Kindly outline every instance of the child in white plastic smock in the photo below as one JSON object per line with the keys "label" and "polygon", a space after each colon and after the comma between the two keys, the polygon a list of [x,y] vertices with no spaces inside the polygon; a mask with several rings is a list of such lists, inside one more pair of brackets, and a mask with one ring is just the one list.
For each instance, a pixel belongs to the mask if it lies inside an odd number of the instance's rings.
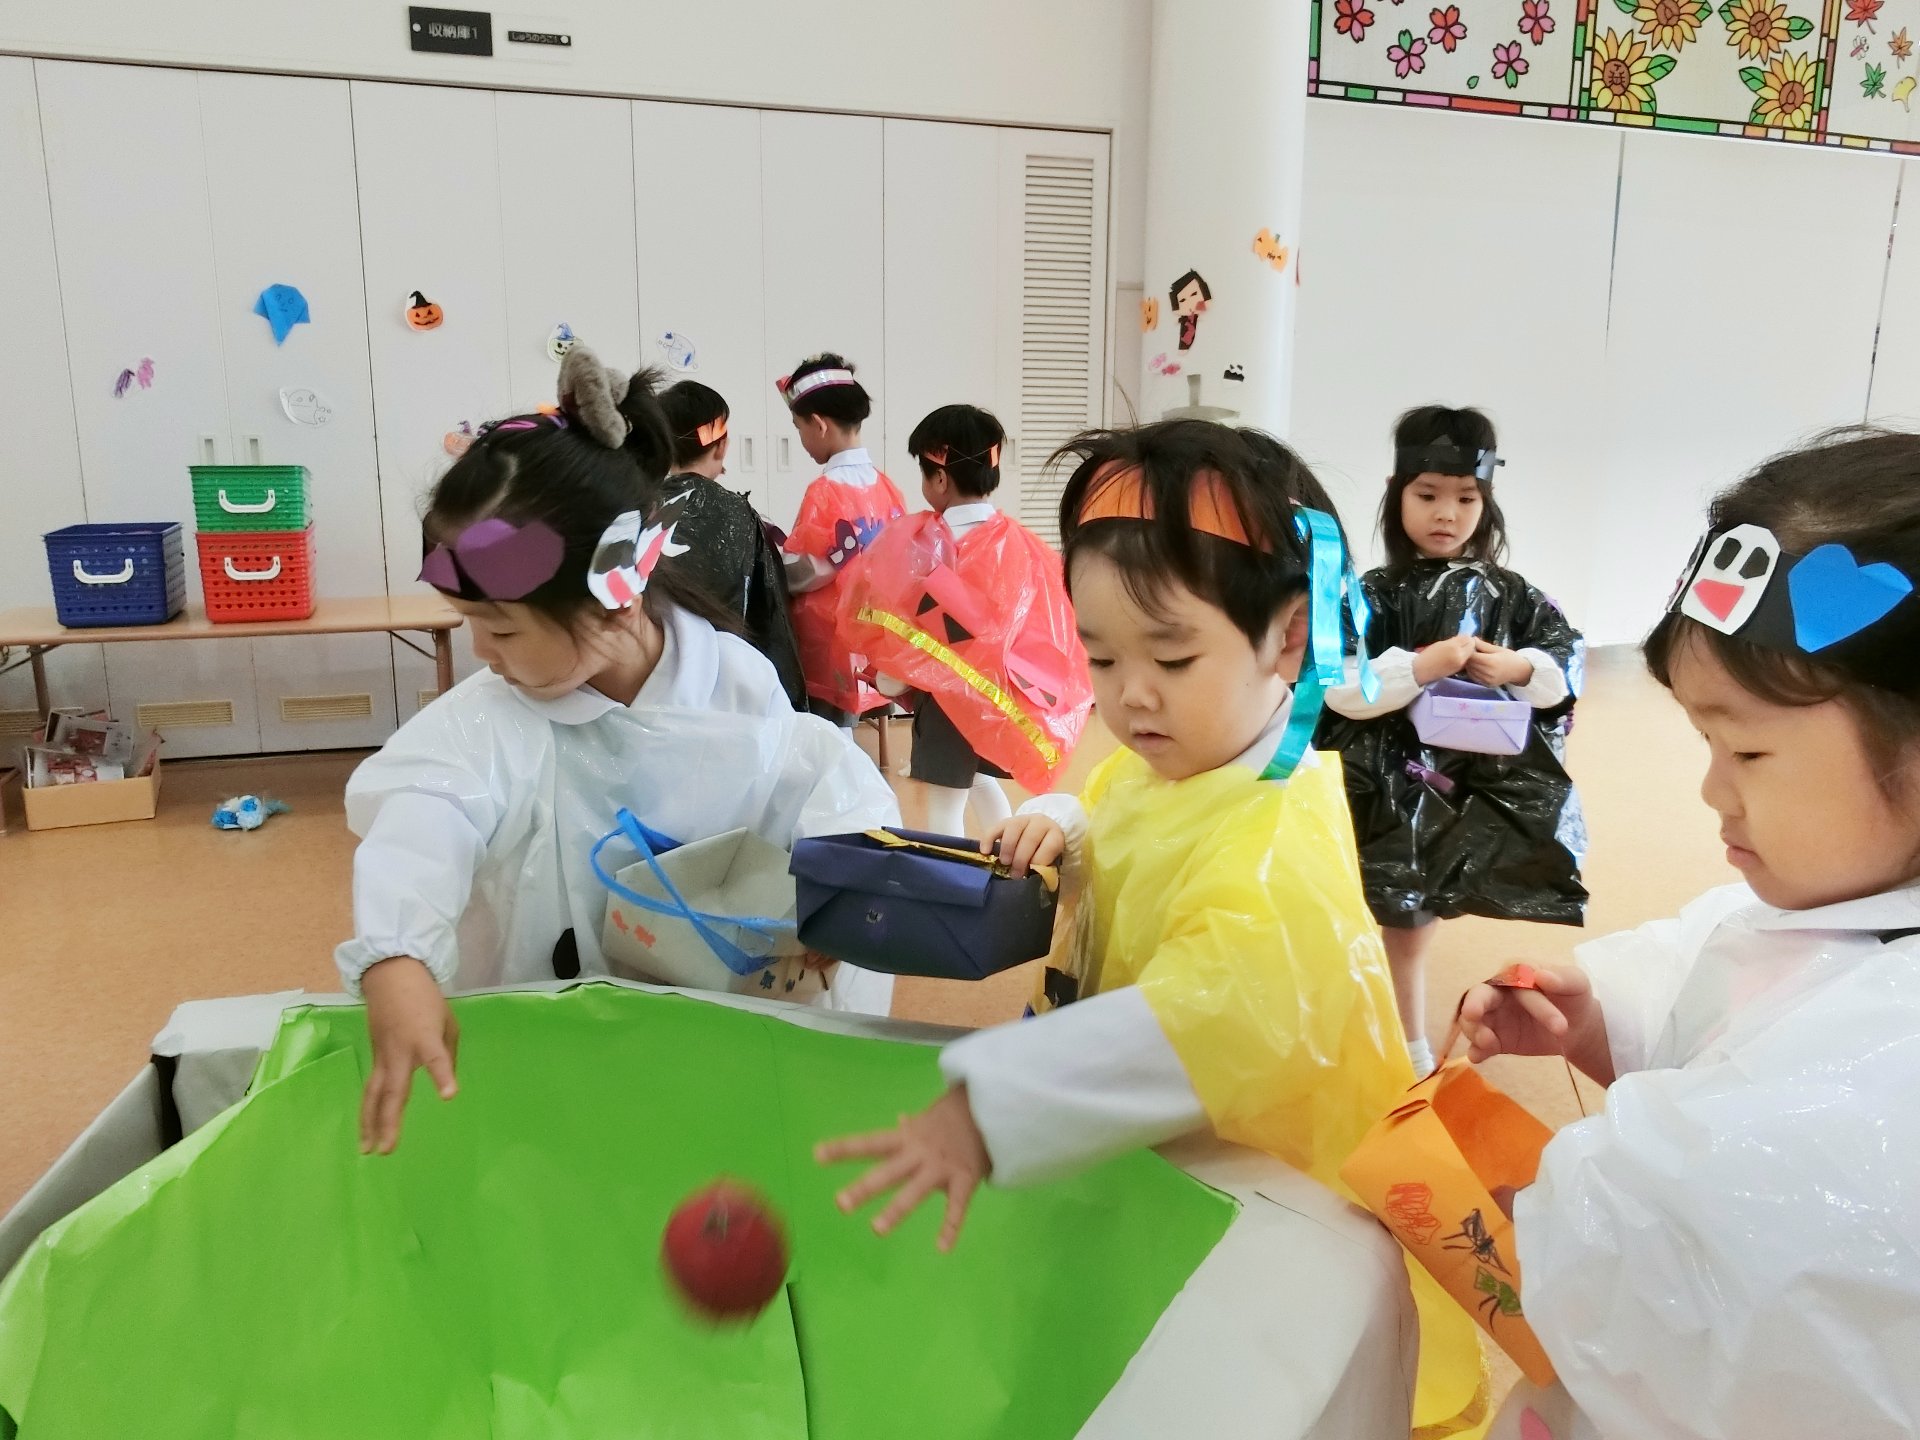
{"label": "child in white plastic smock", "polygon": [[1512,1199],[1523,1308],[1562,1383],[1545,1391],[1522,1385],[1491,1432],[1505,1440],[1855,1440],[1920,1433],[1920,824],[1920,435],[1831,437],[1768,463],[1713,502],[1707,535],[1645,653],[1708,746],[1702,797],[1719,818],[1728,860],[1745,881],[1706,894],[1675,917],[1580,947],[1575,966],[1540,969],[1537,992],[1475,987],[1462,1010],[1475,1061],[1497,1053],[1562,1054],[1609,1090],[1603,1113],[1565,1128],[1547,1145],[1536,1182]]}
{"label": "child in white plastic smock", "polygon": [[[1061,860],[1083,886],[1073,925],[1046,972],[1034,1019],[979,1031],[942,1052],[946,1095],[893,1130],[823,1145],[820,1159],[878,1162],[839,1197],[844,1210],[896,1189],[874,1224],[884,1234],[935,1191],[946,1196],[941,1246],[952,1246],[979,1184],[1026,1185],[1077,1172],[1120,1153],[1200,1130],[1271,1153],[1337,1189],[1339,1164],[1412,1080],[1382,945],[1363,896],[1338,758],[1309,750],[1325,663],[1340,666],[1343,553],[1333,518],[1297,508],[1306,467],[1276,443],[1268,461],[1240,433],[1205,421],[1177,420],[1081,438],[1060,511],[1065,567],[1101,718],[1124,748],[1094,771],[1081,797],[1045,796],[1030,802],[986,841],[1016,871]],[[1456,1416],[1477,1391],[1480,1367],[1469,1320],[1442,1298],[1436,1309],[1457,1369],[1435,1405]],[[1312,633],[1315,668],[1297,688]]]}
{"label": "child in white plastic smock", "polygon": [[[793,710],[769,661],[726,627],[731,618],[656,563],[675,550],[671,497],[657,514],[642,513],[671,459],[671,437],[657,407],[577,345],[561,364],[559,408],[491,426],[437,483],[426,513],[424,579],[445,594],[469,625],[476,656],[487,665],[422,711],[352,775],[346,797],[348,823],[362,839],[354,863],[355,936],[335,956],[348,992],[365,996],[374,1053],[361,1134],[368,1149],[391,1150],[414,1070],[426,1068],[443,1098],[453,1095],[456,1028],[442,992],[607,972],[599,942],[607,901],[589,856],[622,807],[682,845],[744,827],[783,848],[801,837],[897,823],[897,806],[884,778],[841,730]],[[812,986],[818,1004],[881,1015],[890,1009],[892,978],[839,965]]]}

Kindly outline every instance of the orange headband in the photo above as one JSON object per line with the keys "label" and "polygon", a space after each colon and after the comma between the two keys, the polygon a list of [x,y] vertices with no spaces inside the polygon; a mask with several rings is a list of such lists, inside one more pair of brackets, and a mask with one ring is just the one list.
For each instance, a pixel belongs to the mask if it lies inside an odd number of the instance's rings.
{"label": "orange headband", "polygon": [[711,446],[728,433],[728,417],[723,415],[698,427],[694,437],[702,450]]}
{"label": "orange headband", "polygon": [[[950,454],[949,448],[943,445],[930,447],[922,451],[919,458],[938,467],[946,467]],[[985,463],[990,468],[998,468],[1002,449],[999,443],[994,443],[984,454]],[[965,459],[983,458],[977,454],[959,457]]]}
{"label": "orange headband", "polygon": [[[1110,460],[1097,471],[1079,510],[1079,524],[1106,519],[1152,520],[1155,516],[1151,494],[1146,489],[1141,466]],[[1189,525],[1195,530],[1251,548],[1271,550],[1267,543],[1257,545],[1251,540],[1223,477],[1215,470],[1201,470],[1194,473],[1189,500]]]}

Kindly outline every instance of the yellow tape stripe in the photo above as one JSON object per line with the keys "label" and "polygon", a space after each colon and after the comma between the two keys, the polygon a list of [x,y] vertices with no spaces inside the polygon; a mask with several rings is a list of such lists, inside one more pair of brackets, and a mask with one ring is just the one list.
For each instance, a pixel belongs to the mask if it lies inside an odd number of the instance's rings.
{"label": "yellow tape stripe", "polygon": [[1060,762],[1061,752],[1035,720],[1003,689],[930,634],[898,616],[864,605],[856,615],[860,621],[877,625],[919,649],[954,672],[956,676],[986,699],[1010,721],[1029,742],[1050,770]]}

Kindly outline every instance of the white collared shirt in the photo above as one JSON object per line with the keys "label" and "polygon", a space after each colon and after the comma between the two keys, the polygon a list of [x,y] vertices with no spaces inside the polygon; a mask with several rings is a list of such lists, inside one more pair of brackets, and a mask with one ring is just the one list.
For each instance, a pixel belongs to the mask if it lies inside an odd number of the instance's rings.
{"label": "white collared shirt", "polygon": [[837,483],[866,488],[876,483],[880,474],[866,447],[853,447],[831,455],[822,467],[822,474]]}
{"label": "white collared shirt", "polygon": [[951,505],[940,515],[957,543],[999,513],[992,500],[984,500]]}

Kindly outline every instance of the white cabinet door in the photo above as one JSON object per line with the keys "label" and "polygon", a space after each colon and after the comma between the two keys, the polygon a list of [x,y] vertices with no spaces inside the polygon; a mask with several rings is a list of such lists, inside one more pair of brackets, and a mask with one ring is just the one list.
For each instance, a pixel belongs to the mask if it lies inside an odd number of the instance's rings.
{"label": "white cabinet door", "polygon": [[631,370],[639,353],[635,263],[632,136],[628,101],[501,92],[496,102],[507,315],[508,362],[513,409],[553,403],[558,365],[548,347],[557,326],[564,323],[608,365]]}
{"label": "white cabinet door", "polygon": [[[881,121],[875,118],[768,111],[761,114],[763,222],[767,384],[811,354],[831,350],[854,362],[875,406],[862,438],[876,458],[888,454],[885,401],[887,363],[882,288],[883,244]],[[776,411],[769,518],[784,528],[791,526],[807,483],[819,472],[799,446],[786,418]]]}
{"label": "white cabinet door", "polygon": [[1003,505],[1050,542],[1057,540],[1058,500],[1067,472],[1047,464],[1053,452],[1080,430],[1103,422],[1109,389],[1107,320],[1110,139],[1105,135],[1035,130],[1001,129],[999,284],[1001,375],[1012,379],[1001,417],[1013,441],[1003,461]]}
{"label": "white cabinet door", "polygon": [[[761,117],[758,111],[730,107],[637,102],[632,105],[635,188],[634,207],[643,362],[667,366],[667,382],[691,378],[719,392],[729,405],[731,441],[724,484],[749,495],[764,514],[772,505],[770,439],[791,434],[785,412],[773,393],[772,378],[788,360],[768,355],[762,269]],[[684,338],[693,348],[690,370],[676,369],[667,334]]]}
{"label": "white cabinet door", "polygon": [[[186,71],[43,61],[36,64],[77,430],[90,521],[179,521],[187,535],[190,599],[200,598],[188,468],[208,445],[223,459],[232,459],[221,326],[224,301],[215,278],[198,76]],[[126,643],[109,647],[106,660],[111,705],[122,719],[160,719],[170,756],[247,753],[260,747],[249,641]],[[153,386],[114,395],[117,374],[153,360]]]}
{"label": "white cabinet door", "polygon": [[[34,61],[0,56],[0,197],[0,257],[0,336],[0,430],[9,444],[8,477],[3,489],[4,523],[0,525],[0,608],[52,604],[42,533],[86,519],[34,74]],[[61,648],[46,659],[51,689],[56,704],[104,706],[108,697],[100,646]],[[22,735],[37,723],[31,674],[25,666],[0,680],[0,760],[14,751]]]}
{"label": "white cabinet door", "polygon": [[[443,438],[463,421],[474,424],[509,413],[515,399],[510,376],[495,95],[485,91],[355,81],[351,83],[365,287],[388,576],[393,593],[415,591],[421,558],[420,517],[427,492],[447,464]],[[399,716],[409,718],[434,683],[432,662],[398,645],[394,650]],[[414,291],[439,307],[445,319],[436,329],[412,330],[404,317]],[[544,197],[537,187],[516,195],[516,203],[548,205],[560,216],[571,199],[557,190]],[[474,668],[462,630],[456,645],[457,669],[465,674]]]}
{"label": "white cabinet door", "polygon": [[[380,595],[388,588],[374,434],[350,101],[347,82],[204,72],[199,77],[227,393],[236,459],[307,466],[315,527],[316,589],[322,597]],[[378,635],[317,637],[252,642],[262,749],[279,751],[379,745],[395,725],[392,645]],[[268,321],[252,312],[261,291],[276,283],[297,287],[306,298],[312,317],[276,344]],[[332,408],[325,425],[296,423],[281,403],[282,390],[312,390]]]}
{"label": "white cabinet door", "polygon": [[985,126],[887,119],[884,123],[884,186],[885,454],[875,449],[876,458],[895,479],[912,508],[921,508],[918,466],[906,449],[912,430],[927,413],[943,404],[968,403],[994,411],[1011,434],[1014,417],[1003,413],[1001,279],[1001,132]]}

